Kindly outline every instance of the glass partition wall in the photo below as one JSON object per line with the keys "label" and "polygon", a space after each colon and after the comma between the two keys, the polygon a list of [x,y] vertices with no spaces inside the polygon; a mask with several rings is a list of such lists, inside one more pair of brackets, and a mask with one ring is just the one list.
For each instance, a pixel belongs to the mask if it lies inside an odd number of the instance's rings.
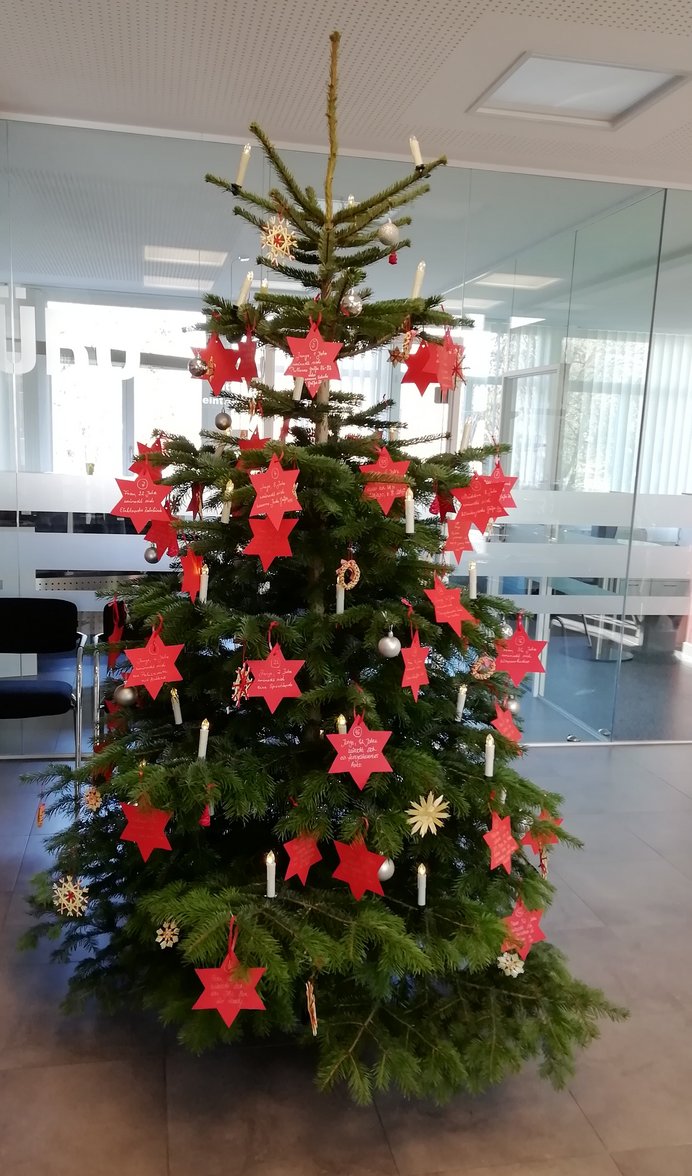
{"label": "glass partition wall", "polygon": [[[692,517],[690,373],[692,350],[691,240],[692,194],[449,167],[433,176],[430,194],[414,208],[413,248],[374,276],[376,298],[408,293],[418,260],[427,263],[425,293],[440,293],[447,309],[474,319],[474,329],[456,332],[466,351],[466,383],[445,403],[431,388],[423,399],[382,354],[342,365],[343,379],[370,399],[390,394],[410,436],[435,435],[429,450],[500,439],[512,445],[504,467],[517,476],[515,510],[494,525],[450,575],[462,583],[475,557],[480,588],[510,596],[535,635],[546,640],[546,675],[528,677],[522,705],[526,741],[692,738],[685,701],[692,688],[692,622],[690,615]],[[85,632],[99,632],[104,592],[123,575],[146,573],[143,538],[108,513],[115,499],[114,478],[126,472],[138,441],[147,441],[155,427],[196,436],[222,406],[190,382],[187,366],[204,293],[236,294],[247,272],[288,290],[291,283],[256,266],[257,233],[231,214],[231,202],[202,181],[205,171],[233,177],[241,147],[213,142],[10,122],[0,124],[0,305],[5,327],[0,377],[0,595],[59,595],[75,600]],[[70,754],[70,717],[0,724],[0,755]],[[401,162],[343,157],[334,189],[342,201],[380,189],[402,174]],[[54,659],[0,656],[0,674],[72,672]],[[325,158],[317,152],[288,152],[293,171],[320,190]],[[258,152],[253,152],[247,184],[266,193],[271,177]],[[284,357],[265,354],[265,376],[283,382]],[[235,425],[274,435],[275,422],[246,419]]]}

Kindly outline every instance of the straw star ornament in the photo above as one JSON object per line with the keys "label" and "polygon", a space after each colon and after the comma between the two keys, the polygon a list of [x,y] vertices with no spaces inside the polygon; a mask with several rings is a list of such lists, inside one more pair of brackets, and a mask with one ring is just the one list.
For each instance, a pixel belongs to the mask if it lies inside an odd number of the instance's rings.
{"label": "straw star ornament", "polygon": [[407,811],[407,820],[413,833],[419,833],[423,837],[429,832],[435,835],[438,830],[449,816],[449,804],[442,795],[435,797],[431,790],[426,798],[421,795],[418,802],[414,802]]}

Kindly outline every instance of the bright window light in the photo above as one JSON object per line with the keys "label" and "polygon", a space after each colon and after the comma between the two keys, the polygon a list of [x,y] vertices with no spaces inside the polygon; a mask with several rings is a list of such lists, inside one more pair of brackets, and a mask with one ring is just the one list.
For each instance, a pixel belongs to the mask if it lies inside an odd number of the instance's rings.
{"label": "bright window light", "polygon": [[228,258],[227,252],[172,247],[145,245],[144,250],[144,260],[148,262],[167,264],[197,265],[201,267],[222,267]]}
{"label": "bright window light", "polygon": [[528,326],[545,321],[543,318],[531,318],[516,316],[510,317],[509,326],[511,330]]}

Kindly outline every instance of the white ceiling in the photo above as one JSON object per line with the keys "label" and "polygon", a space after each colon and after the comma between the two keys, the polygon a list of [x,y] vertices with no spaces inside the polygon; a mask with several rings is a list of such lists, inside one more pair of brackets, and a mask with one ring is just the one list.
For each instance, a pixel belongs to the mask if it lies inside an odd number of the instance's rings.
{"label": "white ceiling", "polygon": [[214,136],[245,136],[247,124],[256,117],[278,142],[317,147],[324,143],[323,107],[329,32],[335,26],[342,31],[340,138],[346,150],[405,156],[409,133],[415,131],[427,156],[443,151],[458,163],[607,178],[646,184],[692,186],[692,81],[614,130],[557,125],[465,112],[523,51],[686,73],[692,61],[692,6],[688,0],[474,0],[440,0],[428,9],[417,0],[324,0],[309,7],[298,0],[244,2],[231,0],[30,0],[3,3],[3,34],[0,43],[0,111],[16,115],[69,119]]}

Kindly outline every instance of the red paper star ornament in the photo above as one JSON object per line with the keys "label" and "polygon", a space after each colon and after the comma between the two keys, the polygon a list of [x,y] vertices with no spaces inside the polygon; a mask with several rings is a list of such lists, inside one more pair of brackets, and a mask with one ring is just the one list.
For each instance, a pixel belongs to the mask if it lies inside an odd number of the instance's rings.
{"label": "red paper star ornament", "polygon": [[453,342],[449,328],[446,328],[442,345],[438,349],[436,375],[439,386],[443,395],[454,389],[461,370],[461,360],[463,348]]}
{"label": "red paper star ornament", "polygon": [[253,537],[243,550],[244,555],[255,555],[260,558],[263,570],[266,571],[276,557],[291,556],[292,552],[289,541],[289,535],[298,522],[296,518],[284,518],[277,529],[269,519],[250,519],[249,524],[252,530]]}
{"label": "red paper star ornament", "polygon": [[377,479],[367,483],[364,488],[363,496],[374,500],[378,502],[384,514],[388,515],[392,505],[396,498],[404,498],[408,487],[404,479],[410,463],[406,460],[394,461],[386,447],[380,447],[375,462],[361,467],[361,474]]}
{"label": "red paper star ornament", "polygon": [[247,690],[247,697],[264,698],[271,712],[274,713],[281,701],[285,698],[300,697],[301,691],[295,680],[295,676],[304,664],[303,660],[286,660],[278,642],[271,649],[267,658],[262,660],[248,660],[248,667],[254,679]]}
{"label": "red paper star ornament", "polygon": [[163,475],[163,469],[161,465],[150,463],[148,457],[153,454],[161,454],[163,450],[160,437],[156,439],[151,446],[137,442],[138,455],[129,468],[130,472],[139,475],[148,470],[154,481],[159,482]]}
{"label": "red paper star ornament", "polygon": [[540,921],[544,913],[542,909],[528,910],[520,897],[516,903],[512,914],[503,920],[511,934],[511,938],[506,939],[502,945],[501,951],[512,950],[517,951],[521,958],[525,960],[532,946],[546,938],[545,934],[540,927]]}
{"label": "red paper star ornament", "polygon": [[539,822],[548,824],[553,827],[544,831],[530,828],[522,839],[522,844],[531,848],[538,856],[550,845],[557,844],[559,839],[555,831],[563,822],[563,818],[555,818],[546,810],[542,810],[538,818]]}
{"label": "red paper star ornament", "polygon": [[485,531],[491,521],[508,513],[502,504],[501,499],[505,489],[504,482],[490,476],[481,475],[474,473],[468,486],[453,489],[452,493],[459,502],[463,515],[481,531]]}
{"label": "red paper star ornament", "polygon": [[244,1010],[265,1011],[265,1005],[256,989],[259,981],[266,971],[264,967],[243,969],[234,954],[229,953],[218,968],[196,968],[196,973],[203,985],[204,991],[193,1006],[193,1010],[216,1010],[229,1028],[240,1012]]}
{"label": "red paper star ornament", "polygon": [[459,562],[464,551],[473,551],[473,546],[469,534],[471,523],[460,510],[454,517],[447,520],[447,537],[443,550],[452,552]]}
{"label": "red paper star ornament", "polygon": [[383,748],[391,736],[392,731],[372,731],[368,728],[360,715],[356,715],[351,726],[346,734],[328,734],[327,738],[338,753],[328,771],[332,774],[344,772],[350,774],[359,789],[363,790],[370,776],[377,772],[391,772],[391,766],[383,754]]}
{"label": "red paper star ornament", "polygon": [[159,519],[152,522],[146,533],[147,544],[155,546],[159,560],[165,554],[172,557],[178,555],[179,548],[176,528],[173,521],[173,515],[169,508],[165,507],[166,519]]}
{"label": "red paper star ornament", "polygon": [[133,479],[115,479],[121,492],[121,497],[110,513],[114,516],[130,518],[137,532],[141,533],[151,520],[167,520],[169,516],[163,502],[169,492],[169,487],[155,481],[150,470],[145,468],[145,471]]}
{"label": "red paper star ornament", "polygon": [[516,508],[516,503],[513,498],[512,489],[518,479],[514,476],[509,476],[504,473],[500,460],[498,459],[490,477],[492,481],[503,483],[503,489],[499,499],[500,503],[505,509],[505,514],[511,508]]}
{"label": "red paper star ornament", "polygon": [[251,516],[266,515],[277,530],[280,525],[286,511],[298,511],[302,509],[296,494],[296,484],[299,470],[284,470],[278,455],[273,453],[267,470],[250,474],[250,480],[256,492],[256,497],[250,512]]}
{"label": "red paper star ornament", "polygon": [[120,836],[120,840],[132,842],[137,845],[144,861],[148,860],[154,849],[171,850],[171,845],[165,832],[165,827],[172,815],[171,811],[160,810],[143,804],[137,805],[121,802],[121,807],[126,819],[127,823]]}
{"label": "red paper star ornament", "polygon": [[304,886],[307,882],[308,874],[312,866],[323,859],[319,850],[316,838],[307,834],[301,835],[285,843],[284,847],[289,857],[289,864],[285,876],[286,880],[294,876],[298,877]]}
{"label": "red paper star ornament", "polygon": [[287,343],[294,358],[286,370],[287,375],[303,379],[310,395],[314,398],[322,382],[331,379],[340,380],[340,375],[336,358],[342,347],[342,343],[325,341],[320,332],[318,323],[312,322],[306,337],[287,336]]}
{"label": "red paper star ornament", "polygon": [[483,835],[483,839],[489,846],[491,853],[490,868],[494,869],[500,866],[504,867],[507,873],[511,873],[511,863],[512,855],[519,847],[511,832],[511,819],[508,815],[502,819],[496,812],[492,812],[491,830]]}
{"label": "red paper star ornament", "polygon": [[239,358],[238,350],[224,347],[218,334],[212,334],[204,348],[193,348],[194,354],[206,363],[207,369],[202,378],[207,380],[215,396],[219,396],[225,384],[232,381],[236,375]]}
{"label": "red paper star ornament", "polygon": [[147,689],[152,698],[156,698],[163,684],[167,682],[181,681],[182,677],[175,665],[175,661],[184,648],[183,644],[166,646],[157,632],[153,632],[145,647],[126,650],[126,655],[133,668],[127,679],[128,686],[142,685]]}
{"label": "red paper star ornament", "polygon": [[[252,434],[249,438],[239,438],[237,443],[241,454],[250,451],[259,451],[264,448],[265,442],[260,436],[257,428],[255,428]],[[236,463],[238,471],[244,471],[248,468],[242,455]]]}
{"label": "red paper star ornament", "polygon": [[433,347],[437,350],[437,345],[431,345],[424,340],[419,345],[415,352],[411,352],[406,359],[406,370],[400,383],[413,383],[417,388],[422,396],[432,382],[437,379],[437,359]]}
{"label": "red paper star ornament", "polygon": [[452,514],[455,510],[455,505],[454,500],[451,494],[445,491],[439,490],[436,483],[435,488],[436,492],[431,502],[429,510],[431,515],[439,515],[441,523],[444,523],[448,515]]}
{"label": "red paper star ornament", "polygon": [[513,719],[511,712],[507,710],[495,701],[496,718],[491,723],[501,735],[517,743],[521,742],[522,734]]}
{"label": "red paper star ornament", "polygon": [[203,557],[197,554],[190,548],[185,555],[181,557],[180,561],[183,569],[183,573],[180,592],[189,594],[191,602],[195,603],[200,587],[202,569],[204,561]]}
{"label": "red paper star ornament", "polygon": [[420,687],[429,684],[429,679],[425,663],[431,647],[422,647],[417,629],[413,636],[411,645],[401,650],[405,668],[402,678],[401,688],[410,687],[415,701],[418,701]]}
{"label": "red paper star ornament", "polygon": [[434,605],[436,622],[440,624],[447,623],[457,635],[461,637],[461,625],[463,621],[469,621],[475,624],[475,619],[469,611],[462,605],[460,600],[461,590],[457,588],[447,588],[436,573],[433,589],[426,589],[425,593]]}
{"label": "red paper star ornament", "polygon": [[387,859],[383,856],[368,850],[363,840],[359,839],[349,844],[335,841],[334,844],[341,862],[334,872],[333,877],[348,884],[355,899],[359,901],[367,890],[380,895],[384,894],[378,875],[378,871]]}
{"label": "red paper star ornament", "polygon": [[243,338],[237,344],[238,360],[235,376],[236,380],[244,379],[248,387],[252,379],[257,379],[258,374],[256,362],[256,343],[250,334]]}
{"label": "red paper star ornament", "polygon": [[496,659],[496,670],[508,674],[515,686],[519,685],[526,674],[533,672],[542,673],[546,672],[539,655],[548,642],[531,639],[525,631],[522,619],[520,615],[513,636],[509,639],[498,642],[498,651]]}

